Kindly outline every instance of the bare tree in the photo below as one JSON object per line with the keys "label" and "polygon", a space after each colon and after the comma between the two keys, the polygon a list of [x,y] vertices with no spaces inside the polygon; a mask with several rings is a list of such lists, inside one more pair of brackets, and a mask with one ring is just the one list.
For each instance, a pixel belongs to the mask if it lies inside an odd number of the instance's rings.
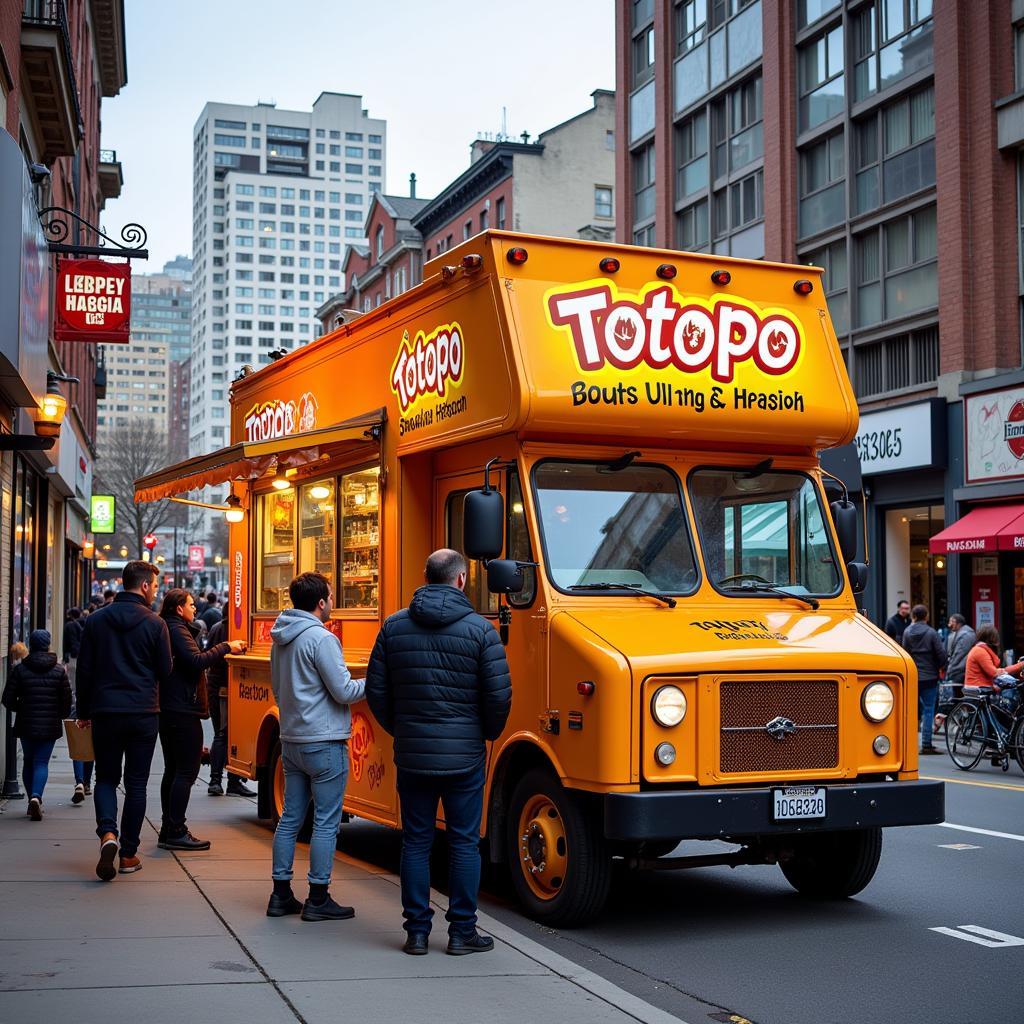
{"label": "bare tree", "polygon": [[111,428],[102,439],[96,465],[96,492],[114,495],[116,502],[116,520],[118,528],[115,541],[135,552],[133,557],[142,558],[143,536],[166,525],[172,525],[180,507],[167,500],[135,504],[135,480],[169,465],[169,456],[166,435],[160,433],[151,420],[139,417],[131,419],[124,425]]}

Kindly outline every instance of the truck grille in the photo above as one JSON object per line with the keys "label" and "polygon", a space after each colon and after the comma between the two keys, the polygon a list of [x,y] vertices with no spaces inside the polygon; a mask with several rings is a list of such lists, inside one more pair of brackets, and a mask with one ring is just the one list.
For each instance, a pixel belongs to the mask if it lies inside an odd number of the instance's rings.
{"label": "truck grille", "polygon": [[[720,684],[721,755],[720,768],[721,773],[778,772],[833,768],[838,765],[838,682],[834,680],[730,681]],[[767,727],[771,722],[781,738],[775,738]],[[775,719],[787,720],[776,724]]]}

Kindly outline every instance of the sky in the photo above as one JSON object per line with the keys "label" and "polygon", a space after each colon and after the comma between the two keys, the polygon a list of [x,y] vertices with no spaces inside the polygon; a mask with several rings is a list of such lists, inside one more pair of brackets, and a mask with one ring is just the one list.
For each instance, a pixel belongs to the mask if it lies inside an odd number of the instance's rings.
{"label": "sky", "polygon": [[322,90],[360,94],[370,116],[387,119],[386,192],[407,195],[410,171],[417,174],[417,196],[431,198],[469,166],[469,145],[480,133],[500,131],[504,107],[509,134],[537,134],[590,107],[594,88],[614,89],[614,0],[360,0],[286,0],[177,0],[173,3],[126,0],[128,82],[117,97],[103,100],[101,146],[116,150],[125,175],[121,197],[106,204],[103,228],[116,237],[124,223],[139,222],[148,230],[150,259],[136,271],[157,272],[178,253],[191,254],[192,132],[206,101],[245,103],[273,100],[279,108],[308,111]]}

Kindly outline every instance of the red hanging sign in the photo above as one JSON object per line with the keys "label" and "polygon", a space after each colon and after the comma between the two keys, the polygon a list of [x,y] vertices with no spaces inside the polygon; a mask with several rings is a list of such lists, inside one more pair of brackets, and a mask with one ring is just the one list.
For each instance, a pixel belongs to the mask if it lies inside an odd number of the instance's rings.
{"label": "red hanging sign", "polygon": [[188,548],[188,571],[192,572],[197,571],[203,571],[205,568],[205,548],[201,545],[190,545]]}
{"label": "red hanging sign", "polygon": [[112,263],[93,258],[81,259],[60,259],[57,270],[53,338],[58,341],[77,341],[115,343],[129,342],[131,285],[131,269],[128,263]]}

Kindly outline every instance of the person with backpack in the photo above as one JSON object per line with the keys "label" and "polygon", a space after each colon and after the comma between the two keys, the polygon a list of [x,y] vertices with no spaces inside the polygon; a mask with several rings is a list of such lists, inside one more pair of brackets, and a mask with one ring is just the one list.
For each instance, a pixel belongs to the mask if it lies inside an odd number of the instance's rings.
{"label": "person with backpack", "polygon": [[48,766],[56,742],[63,733],[63,721],[71,712],[72,694],[67,671],[50,649],[51,634],[40,628],[30,633],[28,654],[11,672],[2,696],[2,704],[15,714],[14,733],[21,743],[23,754],[23,785],[29,797],[27,814],[34,821],[40,821],[43,815],[42,800],[48,777]]}
{"label": "person with backpack", "polygon": [[904,631],[901,644],[915,662],[918,672],[918,712],[921,737],[921,754],[936,754],[940,752],[932,743],[937,692],[940,675],[947,664],[946,650],[935,629],[928,624],[928,608],[922,604],[916,604],[911,611],[911,623]]}

